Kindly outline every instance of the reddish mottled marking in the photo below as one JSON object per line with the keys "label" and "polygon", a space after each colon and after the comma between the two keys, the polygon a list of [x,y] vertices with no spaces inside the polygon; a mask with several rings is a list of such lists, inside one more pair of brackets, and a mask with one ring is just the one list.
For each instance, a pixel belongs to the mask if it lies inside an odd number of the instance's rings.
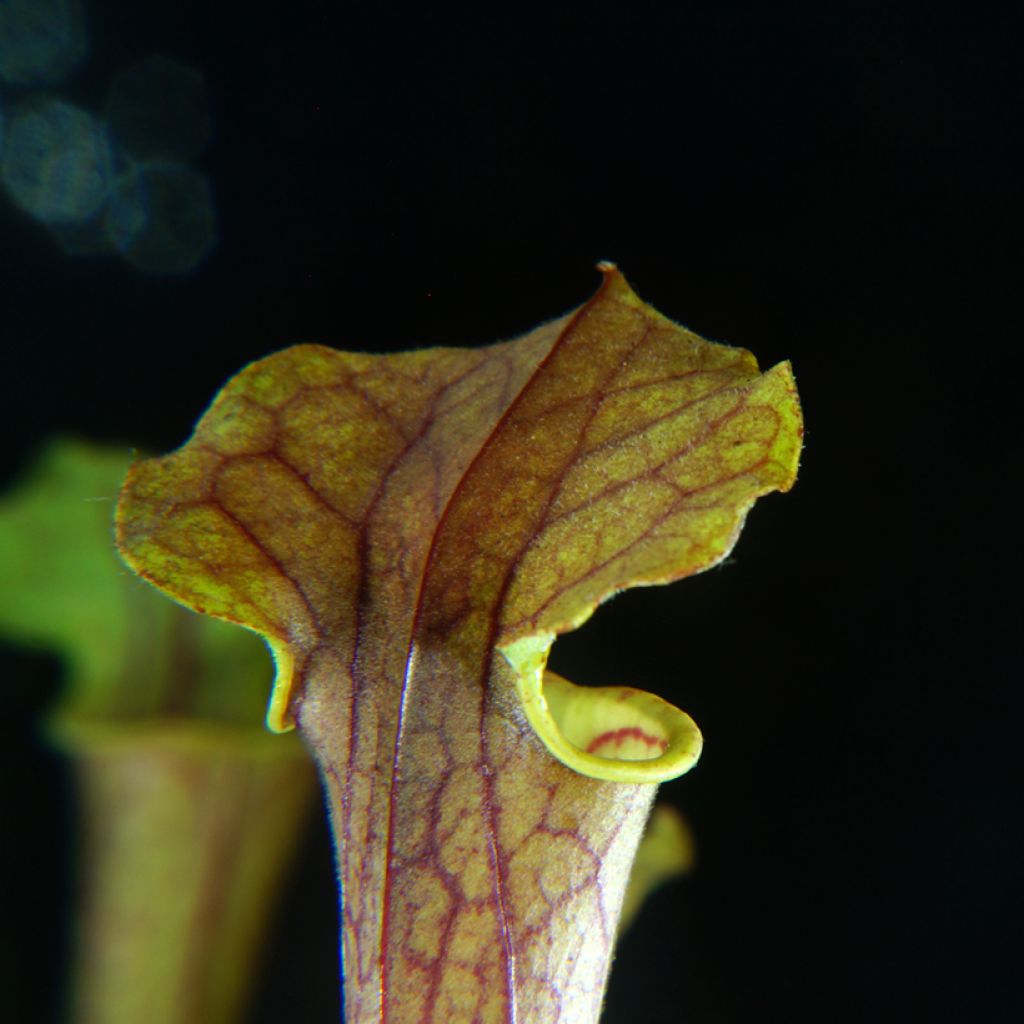
{"label": "reddish mottled marking", "polygon": [[658,746],[663,752],[669,744],[667,740],[645,733],[639,726],[633,726],[607,731],[598,735],[586,748],[586,753],[594,753],[603,746],[610,743],[615,746],[620,746],[626,739],[637,739],[649,746]]}

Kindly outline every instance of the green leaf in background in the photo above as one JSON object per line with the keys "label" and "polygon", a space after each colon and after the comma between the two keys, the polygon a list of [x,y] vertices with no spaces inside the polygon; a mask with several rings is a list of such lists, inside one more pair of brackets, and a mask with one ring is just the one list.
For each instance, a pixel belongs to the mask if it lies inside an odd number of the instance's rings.
{"label": "green leaf in background", "polygon": [[113,544],[112,515],[118,489],[132,459],[128,450],[114,450],[72,439],[51,441],[28,476],[0,501],[0,635],[19,645],[57,652],[67,664],[66,690],[58,712],[61,716],[108,721],[178,714],[246,725],[260,723],[272,676],[271,660],[262,641],[246,631],[187,611],[144,584],[121,564]]}

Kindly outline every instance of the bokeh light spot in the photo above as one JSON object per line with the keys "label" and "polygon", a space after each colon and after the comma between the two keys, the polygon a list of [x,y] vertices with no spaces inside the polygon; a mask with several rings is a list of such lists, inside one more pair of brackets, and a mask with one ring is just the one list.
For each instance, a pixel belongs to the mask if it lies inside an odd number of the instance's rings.
{"label": "bokeh light spot", "polygon": [[93,257],[112,254],[112,247],[106,231],[103,211],[85,221],[65,224],[48,225],[50,234],[66,255],[76,257]]}
{"label": "bokeh light spot", "polygon": [[107,234],[114,248],[139,271],[156,275],[181,275],[194,270],[215,245],[217,238],[216,220],[210,186],[204,175],[181,163],[160,161],[140,165],[121,177],[114,186],[106,212]]}
{"label": "bokeh light spot", "polygon": [[141,160],[165,159],[187,161],[197,156],[209,142],[212,130],[205,80],[199,71],[164,56],[154,55],[118,74],[110,85],[105,114],[112,134],[131,155]]}
{"label": "bokeh light spot", "polygon": [[104,125],[91,114],[62,101],[44,99],[28,103],[11,119],[0,166],[0,177],[14,202],[45,224],[61,224],[85,220],[99,210],[110,190],[113,176],[111,147]]}
{"label": "bokeh light spot", "polygon": [[23,85],[53,85],[62,81],[81,61],[86,54],[87,42],[80,0],[3,0],[0,4],[0,76],[12,84]]}

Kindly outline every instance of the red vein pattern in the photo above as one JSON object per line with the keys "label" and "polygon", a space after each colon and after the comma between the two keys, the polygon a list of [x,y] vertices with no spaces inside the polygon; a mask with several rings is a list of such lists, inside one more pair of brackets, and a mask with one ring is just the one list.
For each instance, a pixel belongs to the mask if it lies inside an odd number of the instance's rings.
{"label": "red vein pattern", "polygon": [[[584,620],[603,598],[631,584],[662,582],[702,570],[727,554],[755,497],[793,483],[801,431],[794,386],[786,365],[761,376],[750,353],[705,342],[642,305],[614,268],[606,268],[603,288],[584,308],[517,341],[474,351],[440,349],[378,358],[301,345],[251,365],[225,387],[183,450],[133,469],[119,508],[119,542],[132,567],[190,606],[246,625],[289,647],[296,666],[289,712],[317,756],[329,795],[342,895],[346,1014],[351,1022],[572,1022],[597,1020],[625,879],[655,787],[584,779],[549,756],[520,711],[511,668],[497,648],[527,635],[560,633]],[[634,734],[619,729],[595,740],[603,756]]]}

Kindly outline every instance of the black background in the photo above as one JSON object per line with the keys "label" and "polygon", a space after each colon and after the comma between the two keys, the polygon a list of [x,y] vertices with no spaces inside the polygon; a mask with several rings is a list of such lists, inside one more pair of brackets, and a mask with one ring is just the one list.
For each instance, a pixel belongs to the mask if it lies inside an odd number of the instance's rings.
{"label": "black background", "polygon": [[[690,817],[700,846],[698,871],[658,894],[621,946],[608,997],[606,1022],[1024,1020],[1017,944],[1021,907],[1021,817],[1016,765],[1021,733],[1018,548],[1021,213],[1019,26],[967,8],[910,13],[889,5],[553,4],[536,16],[515,5],[455,12],[301,1],[275,11],[215,3],[137,4],[124,1],[89,6],[91,57],[60,94],[96,110],[114,73],[155,51],[192,64],[207,77],[216,137],[199,162],[216,194],[220,244],[197,273],[181,279],[144,278],[116,259],[67,257],[41,227],[6,203],[0,207],[0,423],[5,481],[27,463],[40,440],[58,430],[160,451],[177,446],[223,380],[251,359],[303,340],[375,352],[438,344],[475,345],[513,336],[584,301],[597,286],[596,260],[615,259],[643,299],[705,336],[750,347],[764,366],[791,358],[804,402],[807,436],[800,480],[792,493],[760,502],[727,565],[677,585],[625,594],[556,647],[552,664],[579,682],[626,682],[656,691],[691,711],[705,733],[705,755],[695,772],[661,791]],[[57,663],[5,650],[2,779],[5,1001],[17,1020],[54,1020],[61,993],[72,828],[65,771],[30,732],[59,687]],[[317,824],[282,918],[251,1022],[336,1020],[335,911],[327,830]]]}

